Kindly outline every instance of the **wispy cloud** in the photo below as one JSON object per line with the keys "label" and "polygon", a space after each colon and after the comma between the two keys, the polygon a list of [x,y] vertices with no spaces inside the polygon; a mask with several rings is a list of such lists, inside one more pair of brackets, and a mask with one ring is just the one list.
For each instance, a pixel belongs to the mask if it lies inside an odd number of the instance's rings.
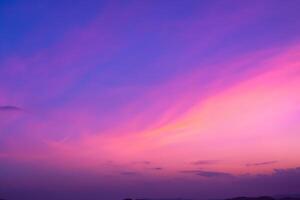
{"label": "wispy cloud", "polygon": [[220,162],[219,160],[200,160],[193,162],[190,164],[197,165],[209,165],[216,164]]}
{"label": "wispy cloud", "polygon": [[220,177],[233,177],[233,175],[229,173],[216,171],[212,171],[198,170],[184,170],[179,172],[184,173],[192,174],[200,176],[209,178]]}
{"label": "wispy cloud", "polygon": [[203,170],[182,170],[178,172],[183,173],[187,173],[190,174],[188,173],[195,174],[202,171]]}
{"label": "wispy cloud", "polygon": [[17,111],[22,111],[23,109],[19,107],[15,106],[7,105],[3,105],[5,106],[0,106],[0,112],[4,112]]}
{"label": "wispy cloud", "polygon": [[150,169],[158,171],[163,170],[163,168],[161,167],[153,167],[155,168],[150,168]]}
{"label": "wispy cloud", "polygon": [[197,175],[210,178],[211,177],[232,177],[233,175],[229,173],[222,172],[210,171],[201,171],[197,173]]}
{"label": "wispy cloud", "polygon": [[247,167],[256,166],[273,165],[272,164],[278,163],[278,161],[274,160],[272,161],[267,161],[263,162],[251,163],[246,164]]}
{"label": "wispy cloud", "polygon": [[150,161],[137,161],[132,164],[135,164],[148,165],[152,164],[151,163]]}
{"label": "wispy cloud", "polygon": [[134,176],[138,175],[138,173],[133,171],[126,171],[119,173],[122,175],[130,176]]}

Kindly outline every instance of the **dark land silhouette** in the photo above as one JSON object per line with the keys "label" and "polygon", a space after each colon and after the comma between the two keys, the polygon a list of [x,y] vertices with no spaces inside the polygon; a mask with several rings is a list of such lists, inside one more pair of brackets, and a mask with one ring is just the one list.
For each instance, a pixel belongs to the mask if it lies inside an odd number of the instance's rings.
{"label": "dark land silhouette", "polygon": [[288,196],[284,197],[277,197],[265,196],[262,196],[258,197],[241,197],[229,198],[225,200],[300,200],[300,197],[292,197]]}
{"label": "dark land silhouette", "polygon": [[[219,200],[300,200],[300,195],[296,195],[294,196],[280,196],[276,197],[268,196],[250,197],[242,196],[232,198],[218,199]],[[121,200],[198,200],[196,199],[178,198],[158,198],[154,199],[150,198],[125,198]],[[0,200],[8,200],[10,199],[6,199],[0,198]]]}
{"label": "dark land silhouette", "polygon": [[[223,199],[218,199],[221,200],[300,200],[300,195],[295,195],[297,196],[282,196],[276,197],[268,196],[250,197],[243,196],[231,198]],[[122,200],[191,200],[193,199],[179,198],[173,198],[165,199],[167,198],[160,199],[142,198],[126,198]]]}

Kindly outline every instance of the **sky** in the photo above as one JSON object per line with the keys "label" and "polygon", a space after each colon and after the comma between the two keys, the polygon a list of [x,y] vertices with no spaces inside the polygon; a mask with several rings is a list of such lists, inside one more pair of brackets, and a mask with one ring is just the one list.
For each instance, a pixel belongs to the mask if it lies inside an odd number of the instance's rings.
{"label": "sky", "polygon": [[271,195],[300,193],[300,1],[296,0],[239,0],[195,1],[170,0],[162,1],[100,1],[96,0],[74,1],[0,0],[0,197],[9,200],[116,200],[128,197],[135,198],[192,198],[196,199],[221,198],[243,195]]}

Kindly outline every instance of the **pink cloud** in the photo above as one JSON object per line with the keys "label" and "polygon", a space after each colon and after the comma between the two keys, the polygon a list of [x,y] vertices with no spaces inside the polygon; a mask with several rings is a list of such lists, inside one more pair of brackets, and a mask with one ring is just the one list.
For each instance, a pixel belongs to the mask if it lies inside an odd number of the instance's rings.
{"label": "pink cloud", "polygon": [[[136,160],[149,160],[164,168],[164,174],[173,175],[186,166],[190,166],[190,162],[196,159],[211,160],[224,160],[224,162],[214,165],[205,166],[206,171],[222,171],[228,173],[246,173],[269,172],[274,167],[292,167],[298,165],[298,134],[299,127],[293,119],[298,116],[300,97],[297,92],[300,85],[299,73],[298,46],[271,54],[266,54],[256,66],[259,70],[255,73],[246,71],[240,75],[242,79],[233,74],[224,72],[214,79],[208,88],[199,87],[198,73],[191,74],[189,79],[179,77],[164,86],[152,89],[155,91],[136,101],[149,102],[139,114],[123,119],[119,122],[122,126],[113,127],[105,132],[93,132],[98,129],[89,129],[86,125],[98,119],[96,115],[87,115],[76,112],[68,116],[68,109],[62,116],[66,117],[67,129],[72,130],[78,129],[79,135],[75,137],[68,137],[57,140],[49,139],[44,140],[47,149],[43,153],[47,153],[46,163],[63,167],[90,168],[97,171],[97,165],[102,173],[111,173],[118,171],[119,167],[104,166],[108,160],[112,160],[122,166],[122,170],[146,173],[139,165],[133,165],[129,163]],[[254,162],[258,160],[276,160],[285,161],[266,166],[249,168],[245,167],[245,163]],[[252,63],[247,57],[245,62],[237,62],[236,68]],[[179,111],[186,101],[193,102],[192,106]],[[172,91],[171,100],[167,94]],[[228,63],[229,69],[233,70],[232,65]],[[141,107],[140,102],[135,105]],[[153,112],[157,115],[153,119]],[[229,85],[225,82],[230,79]],[[134,109],[134,104],[129,106]],[[237,80],[231,82],[232,78]],[[186,84],[186,87],[179,87]]]}
{"label": "pink cloud", "polygon": [[[204,50],[247,21],[254,15],[246,12],[245,17],[239,17],[243,10],[236,14],[227,13],[228,20],[234,22],[229,27],[226,23],[221,31],[210,24],[219,23],[224,19],[208,17],[211,21],[199,21],[199,26],[194,26],[195,22],[183,25],[179,22],[174,22],[173,26],[179,26],[182,41],[193,40],[201,33],[201,28],[207,28],[212,31],[203,35],[207,42],[200,47],[198,43],[194,45],[183,45],[191,54],[180,57],[183,64],[194,66],[192,71],[185,74],[177,74],[169,80],[156,86],[115,86],[104,92],[105,96],[83,93],[63,107],[45,113],[35,113],[33,118],[24,120],[18,128],[24,132],[21,141],[9,136],[5,141],[8,147],[4,155],[16,160],[28,162],[41,162],[47,167],[90,169],[99,173],[115,173],[121,170],[131,172],[152,174],[157,173],[131,163],[137,160],[149,160],[165,169],[160,176],[178,175],[177,171],[190,165],[193,160],[224,160],[224,162],[214,165],[205,166],[207,172],[220,171],[226,173],[255,173],[263,171],[270,172],[271,167],[292,167],[298,165],[299,149],[297,142],[299,138],[299,125],[295,122],[299,115],[300,96],[298,91],[300,86],[299,69],[299,46],[247,53],[243,56],[225,59],[220,55],[217,60],[198,63],[184,63],[197,54],[198,50]],[[60,95],[74,85],[81,75],[86,73],[94,65],[84,65],[83,61],[89,60],[93,63],[102,63],[109,60],[123,47],[127,45],[117,39],[118,31],[109,26],[104,29],[100,29],[107,20],[114,22],[114,18],[108,10],[85,27],[78,27],[68,33],[49,49],[38,52],[30,57],[12,57],[6,60],[4,70],[8,77],[15,77],[15,74],[21,74],[21,78],[33,77],[39,81],[29,80],[29,84],[19,89],[17,94],[9,92],[9,88],[1,89],[0,103],[11,102],[22,106],[32,99],[25,98],[27,89],[48,88],[35,98],[48,99]],[[107,100],[117,98],[119,94],[134,92],[139,91],[137,98],[119,109],[102,117],[95,106],[103,99]],[[246,168],[244,163],[257,162],[257,160],[285,160],[262,168]],[[123,27],[127,19],[137,16],[120,9],[117,13],[124,21]],[[151,64],[159,66],[169,59],[167,54]],[[113,167],[106,164],[110,160],[117,164]],[[89,99],[89,104],[81,104]]]}

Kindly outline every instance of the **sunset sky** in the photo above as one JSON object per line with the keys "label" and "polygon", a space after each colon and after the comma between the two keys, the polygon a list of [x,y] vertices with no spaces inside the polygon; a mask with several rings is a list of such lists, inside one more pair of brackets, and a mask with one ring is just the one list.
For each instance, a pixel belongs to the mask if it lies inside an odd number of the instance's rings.
{"label": "sunset sky", "polygon": [[195,198],[223,198],[241,195],[270,195],[300,193],[300,0],[220,0],[214,1],[194,0],[158,0],[112,1],[86,0],[78,1],[64,0],[60,1],[28,0],[0,0],[0,198],[11,200],[116,200],[128,197],[137,198],[152,197],[172,198],[176,197]]}

